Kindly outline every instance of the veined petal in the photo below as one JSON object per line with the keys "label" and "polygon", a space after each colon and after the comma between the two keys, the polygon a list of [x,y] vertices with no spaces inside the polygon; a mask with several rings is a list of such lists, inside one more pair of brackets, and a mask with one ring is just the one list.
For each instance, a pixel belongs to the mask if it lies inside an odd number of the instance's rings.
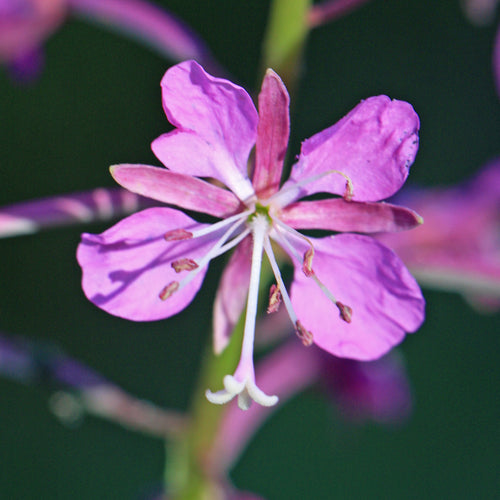
{"label": "veined petal", "polygon": [[191,302],[202,283],[206,269],[201,270],[193,280],[166,300],[161,300],[159,296],[164,287],[173,282],[180,281],[179,276],[171,266],[172,262],[186,257],[195,261],[207,253],[214,243],[210,236],[178,241],[165,241],[164,234],[175,229],[195,231],[207,226],[197,222],[181,212],[170,208],[151,208],[127,217],[100,235],[84,234],[77,251],[77,258],[83,272],[82,287],[89,300],[102,309],[113,315],[136,321],[152,321],[172,316],[182,310]]}
{"label": "veined petal", "polygon": [[387,198],[400,189],[407,177],[418,148],[418,139],[419,119],[411,105],[403,101],[393,100],[383,95],[369,98],[361,102],[347,115],[333,126],[326,129],[303,142],[299,161],[294,165],[289,179],[282,188],[292,188],[294,184],[306,178],[320,175],[319,179],[306,184],[302,184],[293,200],[318,192],[325,192],[343,195],[346,189],[346,178],[334,172],[320,176],[333,170],[341,172],[351,180],[353,188],[352,199],[358,201],[377,201]]}
{"label": "veined petal", "polygon": [[259,122],[257,132],[256,157],[253,178],[254,189],[260,198],[265,198],[277,192],[279,188],[288,143],[290,126],[289,109],[289,95],[283,83],[277,74],[269,68],[265,75],[259,97]]}
{"label": "veined petal", "polygon": [[313,201],[306,201],[293,203],[287,206],[280,212],[279,217],[282,222],[296,229],[320,229],[343,232],[361,232],[365,233],[390,232],[412,229],[422,223],[423,219],[415,212],[407,208],[382,202],[369,203],[344,201],[343,197]]}
{"label": "veined petal", "polygon": [[153,142],[152,148],[157,157],[171,170],[200,177],[212,177],[219,180],[232,190],[242,201],[253,195],[253,189],[247,175],[247,161],[251,150],[255,143],[258,119],[257,112],[249,95],[244,89],[224,79],[213,77],[206,73],[201,66],[194,61],[186,61],[171,68],[167,71],[161,82],[164,109],[168,119],[178,129],[172,133],[163,135]]}
{"label": "veined petal", "polygon": [[402,341],[406,332],[412,332],[418,329],[424,318],[424,300],[418,285],[397,255],[374,239],[364,235],[342,234],[321,239],[311,239],[315,250],[312,266],[316,275],[338,300],[352,309],[352,317],[349,323],[339,318],[335,304],[324,294],[312,278],[307,278],[297,265],[291,291],[291,299],[297,316],[305,328],[312,332],[314,342],[323,349],[337,356],[360,360],[372,360],[378,358]]}
{"label": "veined petal", "polygon": [[251,237],[246,237],[235,250],[224,270],[217,292],[214,304],[213,320],[214,338],[214,350],[216,354],[221,353],[226,346],[244,308],[246,303],[246,298],[248,291],[250,276],[252,248],[252,241]]}
{"label": "veined petal", "polygon": [[166,203],[187,209],[205,213],[219,217],[223,217],[234,214],[239,209],[241,204],[238,198],[231,192],[197,178],[179,173],[171,172],[164,168],[142,165],[121,164],[109,168],[113,177],[120,185],[133,192]]}

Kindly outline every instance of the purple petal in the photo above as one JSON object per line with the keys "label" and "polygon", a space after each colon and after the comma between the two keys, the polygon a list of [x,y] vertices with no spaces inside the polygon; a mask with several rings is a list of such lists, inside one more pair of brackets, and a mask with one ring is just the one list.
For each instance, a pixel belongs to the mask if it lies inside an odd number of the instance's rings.
{"label": "purple petal", "polygon": [[239,244],[225,268],[218,288],[214,304],[213,320],[214,338],[214,350],[216,354],[221,353],[225,348],[245,306],[249,286],[250,276],[252,245],[251,237],[248,237]]}
{"label": "purple petal", "polygon": [[242,201],[253,195],[253,189],[247,175],[247,161],[250,152],[255,143],[258,118],[257,112],[249,95],[245,90],[226,80],[210,76],[195,61],[187,61],[171,68],[167,71],[161,82],[164,109],[168,119],[178,129],[170,133],[161,136],[153,142],[152,149],[161,162],[171,170],[199,177],[212,177],[220,181],[232,190]]}
{"label": "purple petal", "polygon": [[168,208],[150,208],[124,219],[100,235],[84,234],[76,255],[83,272],[82,286],[86,295],[94,304],[111,314],[135,321],[150,321],[170,317],[185,308],[193,299],[202,283],[207,268],[202,270],[191,282],[164,301],[158,297],[164,287],[175,281],[179,282],[186,274],[177,274],[171,266],[172,262],[182,258],[197,260],[208,252],[213,243],[209,237],[177,241],[165,241],[164,234],[177,228],[192,231],[205,227],[179,211]]}
{"label": "purple petal", "polygon": [[340,171],[352,181],[353,190],[352,199],[359,201],[378,201],[386,198],[397,192],[406,180],[418,148],[418,139],[419,119],[411,105],[403,101],[391,100],[386,96],[376,96],[363,101],[341,120],[331,127],[304,141],[299,160],[292,168],[291,176],[283,187],[291,187],[302,180],[325,173],[317,180],[302,185],[294,200],[318,192],[326,192],[343,196],[346,190],[346,178],[336,173],[327,173],[332,170]]}
{"label": "purple petal", "polygon": [[362,360],[377,359],[403,340],[406,332],[412,332],[418,329],[424,318],[424,300],[418,285],[399,258],[390,250],[374,239],[363,235],[341,234],[321,239],[312,239],[315,251],[312,267],[317,276],[338,301],[352,309],[352,321],[348,323],[340,318],[336,307],[313,280],[304,275],[301,268],[296,268],[291,291],[292,303],[299,319],[305,328],[312,332],[314,341],[318,346],[336,356]]}
{"label": "purple petal", "polygon": [[240,207],[240,201],[231,192],[197,178],[179,173],[170,172],[164,168],[141,165],[120,164],[110,168],[113,177],[120,185],[133,192],[166,203],[178,206],[178,207],[205,213],[219,217],[223,217],[236,213]]}
{"label": "purple petal", "polygon": [[257,135],[255,169],[253,175],[253,184],[256,192],[260,198],[266,198],[279,190],[284,160],[288,144],[290,124],[289,111],[289,95],[282,81],[274,71],[267,69],[259,96],[259,121]]}
{"label": "purple petal", "polygon": [[279,215],[281,221],[296,229],[319,229],[343,232],[359,232],[368,233],[401,231],[414,228],[423,222],[422,218],[415,212],[407,208],[382,202],[374,203],[348,202],[341,198],[335,198],[315,201],[296,202],[285,207]]}

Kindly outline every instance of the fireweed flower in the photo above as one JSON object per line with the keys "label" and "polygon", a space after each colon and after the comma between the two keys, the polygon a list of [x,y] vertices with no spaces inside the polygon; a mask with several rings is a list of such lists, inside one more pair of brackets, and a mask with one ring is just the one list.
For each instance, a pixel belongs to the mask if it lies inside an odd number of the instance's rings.
{"label": "fireweed flower", "polygon": [[[100,235],[84,234],[76,255],[83,270],[82,286],[89,300],[109,313],[135,321],[166,319],[187,307],[199,289],[211,259],[236,248],[222,276],[214,307],[214,344],[216,352],[223,350],[247,299],[241,359],[233,375],[224,377],[224,390],[205,393],[210,401],[222,405],[237,395],[240,408],[248,408],[252,399],[265,406],[276,404],[278,397],[267,395],[256,386],[253,362],[253,346],[262,258],[265,253],[277,281],[270,291],[269,310],[274,311],[282,303],[300,340],[307,346],[313,343],[336,356],[364,360],[376,359],[420,326],[424,316],[424,303],[419,287],[397,256],[376,240],[357,232],[398,231],[416,226],[421,220],[412,210],[377,201],[392,195],[403,185],[418,148],[418,118],[410,104],[379,95],[363,101],[336,124],[306,140],[287,181],[279,188],[289,133],[289,96],[282,82],[272,70],[267,70],[259,97],[259,115],[246,91],[226,80],[210,76],[193,60],[169,68],[161,82],[164,111],[176,129],[155,139],[151,149],[168,169],[144,165],[117,165],[110,169],[115,180],[127,189],[165,203],[215,216],[221,220],[212,224],[199,223],[181,211],[169,207],[151,208],[126,218]],[[294,278],[288,293],[272,245],[277,244],[290,256],[295,268]],[[304,236],[298,229],[318,229],[353,232],[318,238]],[[336,197],[313,201],[297,201],[315,193],[327,193]],[[213,178],[228,189],[206,182],[202,178]],[[255,157],[250,154],[255,145]]]}
{"label": "fireweed flower", "polygon": [[377,236],[382,242],[393,249],[402,259],[422,285],[440,289],[456,291],[463,294],[472,304],[489,309],[497,309],[500,305],[500,158],[486,165],[475,177],[460,185],[444,188],[412,189],[408,191],[401,191],[396,198],[399,202],[409,203],[422,214],[426,221],[424,225],[406,234],[381,234]]}

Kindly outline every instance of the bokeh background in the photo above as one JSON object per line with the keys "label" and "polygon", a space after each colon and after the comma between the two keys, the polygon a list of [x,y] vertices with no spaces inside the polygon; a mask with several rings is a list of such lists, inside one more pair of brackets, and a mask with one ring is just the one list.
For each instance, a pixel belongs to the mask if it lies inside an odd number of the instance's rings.
{"label": "bokeh background", "polygon": [[[286,404],[263,427],[231,473],[235,484],[272,500],[355,498],[497,498],[500,493],[499,449],[500,315],[478,314],[458,295],[425,290],[428,320],[417,334],[408,337],[402,346],[415,398],[414,414],[404,425],[390,429],[371,423],[359,426],[342,420],[322,394],[311,389]],[[421,117],[420,149],[408,182],[425,186],[454,184],[472,175],[488,160],[500,154],[500,108],[492,77],[491,56],[496,24],[475,28],[464,16],[457,0],[374,0],[347,17],[311,32],[292,114],[292,152],[298,153],[301,140],[337,121],[362,98],[381,93],[411,102]],[[160,79],[170,63],[131,40],[72,18],[46,44],[46,66],[39,80],[21,87],[0,73],[0,204],[113,184],[107,166],[121,162],[159,164],[149,149],[150,142],[168,128],[160,102]],[[188,309],[170,320],[148,324],[137,324],[114,318],[95,308],[83,296],[75,253],[80,231],[101,232],[110,224],[93,224],[0,241],[0,330],[52,342],[134,394],[168,407],[187,408],[210,328],[211,306],[223,262],[212,264],[202,291]],[[0,499],[142,499],[160,483],[164,464],[164,443],[91,417],[72,429],[61,424],[48,409],[49,390],[0,379]],[[218,60],[248,89],[258,88],[260,49],[269,7],[268,0],[234,1],[157,0],[188,23],[206,40]]]}

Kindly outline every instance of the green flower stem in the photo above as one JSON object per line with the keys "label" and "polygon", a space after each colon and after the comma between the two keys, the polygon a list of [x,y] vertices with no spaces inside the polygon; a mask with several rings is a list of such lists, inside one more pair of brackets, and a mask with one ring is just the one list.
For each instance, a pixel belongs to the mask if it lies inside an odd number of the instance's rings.
{"label": "green flower stem", "polygon": [[296,85],[303,49],[310,27],[308,23],[308,16],[312,0],[274,0],[271,6],[270,15],[263,45],[262,65],[261,70],[263,74],[267,68],[271,68],[278,73],[292,94]]}
{"label": "green flower stem", "polygon": [[205,459],[210,451],[215,438],[225,405],[216,405],[209,403],[205,396],[205,391],[209,388],[213,390],[219,388],[225,375],[233,373],[239,360],[243,335],[244,319],[244,313],[234,331],[229,344],[221,355],[217,356],[213,353],[211,344],[207,350],[201,372],[198,386],[193,396],[193,403],[189,428],[180,440],[174,443],[167,441],[167,465],[165,475],[166,488],[171,497],[177,500],[197,500],[209,498],[218,499],[216,489],[217,485],[213,484],[213,478],[208,477],[207,465]]}

